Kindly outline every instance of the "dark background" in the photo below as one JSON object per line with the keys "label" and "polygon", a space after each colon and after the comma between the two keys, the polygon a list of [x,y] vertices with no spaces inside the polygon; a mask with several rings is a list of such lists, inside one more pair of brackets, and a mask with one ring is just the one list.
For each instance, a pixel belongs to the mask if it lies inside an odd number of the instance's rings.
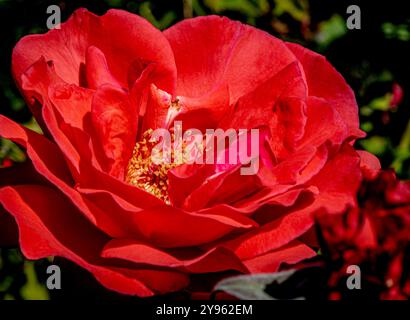
{"label": "dark background", "polygon": [[[0,113],[36,130],[36,125],[15,86],[10,72],[11,52],[17,41],[26,34],[47,32],[47,6],[60,5],[63,22],[76,8],[85,7],[97,14],[102,14],[110,8],[120,8],[143,16],[160,29],[164,29],[187,17],[214,14],[223,15],[253,25],[287,41],[297,42],[324,55],[342,74],[354,90],[360,109],[361,128],[368,133],[367,137],[357,143],[357,148],[367,150],[378,156],[384,168],[393,167],[400,178],[410,178],[410,62],[410,18],[406,1],[394,0],[383,1],[327,0],[154,0],[150,1],[102,0],[77,1],[73,0],[60,1],[0,0]],[[35,262],[25,260],[17,249],[0,249],[0,299],[44,299],[71,296],[115,297],[101,288],[85,273],[70,265],[63,272],[64,276],[62,282],[65,289],[60,293],[48,292],[44,285],[46,276],[45,267],[51,263],[46,259]],[[0,143],[0,166],[8,161],[24,162],[25,154],[15,145],[3,139]],[[361,12],[361,30],[350,30],[346,29],[347,7],[354,4],[359,5]]]}

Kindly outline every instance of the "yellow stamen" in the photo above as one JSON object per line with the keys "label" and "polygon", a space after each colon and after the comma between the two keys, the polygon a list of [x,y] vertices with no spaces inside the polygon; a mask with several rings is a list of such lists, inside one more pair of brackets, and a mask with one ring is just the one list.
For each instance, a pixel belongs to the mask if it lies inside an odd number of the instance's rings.
{"label": "yellow stamen", "polygon": [[131,158],[128,164],[126,175],[126,182],[152,194],[166,203],[170,204],[168,192],[168,171],[176,166],[178,164],[170,163],[161,163],[157,164],[153,162],[152,155],[152,149],[159,142],[151,137],[153,130],[149,128],[143,135],[140,142],[136,144]]}

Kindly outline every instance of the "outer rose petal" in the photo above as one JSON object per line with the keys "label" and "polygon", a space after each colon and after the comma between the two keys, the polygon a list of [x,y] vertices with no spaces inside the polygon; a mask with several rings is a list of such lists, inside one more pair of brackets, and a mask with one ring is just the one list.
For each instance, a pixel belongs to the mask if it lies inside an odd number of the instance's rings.
{"label": "outer rose petal", "polygon": [[309,96],[314,96],[323,98],[329,102],[339,113],[350,130],[351,135],[362,136],[362,133],[359,129],[358,109],[354,94],[352,90],[341,75],[336,70],[324,57],[297,44],[291,43],[285,43],[294,54],[302,65],[306,77],[306,81],[309,89]]}
{"label": "outer rose petal", "polygon": [[339,145],[345,141],[349,136],[348,127],[337,111],[325,99],[314,97],[308,97],[306,112],[307,121],[303,138],[299,142],[298,148],[302,148],[306,146],[320,146],[328,141],[332,144]]}
{"label": "outer rose petal", "polygon": [[[62,156],[60,151],[56,145],[41,135],[18,124],[0,114],[0,136],[4,138],[9,139],[27,149],[28,154],[33,163],[34,167],[38,168],[40,161],[36,161],[46,154],[52,154],[53,156],[49,157],[45,157],[45,167],[50,171],[55,173],[60,179],[66,183],[71,183],[72,180],[63,157]],[[49,176],[44,176],[48,179],[49,179]]]}
{"label": "outer rose petal", "polygon": [[[345,144],[340,152],[335,155],[327,164],[322,171],[306,184],[315,186],[319,189],[319,193],[311,200],[307,199],[303,203],[298,203],[293,207],[286,208],[280,217],[274,220],[231,240],[222,241],[218,244],[235,252],[236,255],[242,259],[250,259],[254,257],[282,247],[307,232],[313,226],[313,213],[325,207],[329,212],[338,213],[346,209],[348,205],[354,205],[356,197],[356,192],[359,186],[361,180],[361,176],[358,156],[350,145]],[[338,168],[337,172],[334,168]]]}
{"label": "outer rose petal", "polygon": [[[112,216],[110,212],[106,212],[107,208],[101,210],[92,203],[83,198],[79,193],[72,188],[72,180],[68,172],[65,161],[56,145],[49,141],[45,137],[19,125],[8,119],[0,115],[0,136],[9,139],[21,145],[27,149],[27,153],[33,163],[35,170],[51,183],[58,187],[89,220],[104,231],[113,236],[125,236],[129,235],[127,226],[127,222],[122,224],[122,220]],[[39,178],[31,174],[18,182],[14,181],[9,178],[9,184],[15,184],[24,182],[27,183],[44,184]],[[11,168],[6,170],[13,172]]]}
{"label": "outer rose petal", "polygon": [[[25,256],[31,259],[37,259],[49,256],[60,256],[71,260],[92,273],[102,284],[108,288],[122,293],[143,296],[152,296],[155,291],[166,292],[178,290],[187,285],[187,277],[180,273],[164,271],[144,270],[121,268],[107,265],[108,261],[99,258],[98,254],[109,238],[89,224],[61,194],[49,188],[34,186],[19,186],[17,187],[5,187],[0,190],[0,201],[8,212],[14,216],[19,227],[20,239],[20,245]],[[145,281],[149,283],[151,287],[146,286]]]}
{"label": "outer rose petal", "polygon": [[371,179],[376,177],[380,171],[381,170],[381,166],[380,162],[377,157],[370,153],[366,151],[365,151],[360,150],[356,152],[359,154],[361,162],[360,162],[362,170],[362,172],[365,178],[370,180]]}
{"label": "outer rose petal", "polygon": [[[265,188],[260,192],[239,202],[235,203],[235,207],[231,206],[227,206],[232,210],[247,215],[254,215],[251,217],[261,225],[273,219],[273,217],[277,217],[281,216],[281,212],[277,208],[279,207],[283,209],[292,206],[303,197],[307,197],[317,195],[318,191],[317,187],[311,186],[307,188],[304,185],[295,187],[289,186],[279,186],[283,188]],[[269,219],[264,218],[260,220],[259,216],[265,212],[270,212]]]}
{"label": "outer rose petal", "polygon": [[311,258],[316,256],[316,252],[306,245],[298,241],[294,241],[289,244],[279,249],[243,262],[251,273],[257,273],[278,272],[282,264],[295,264],[305,259]]}
{"label": "outer rose petal", "polygon": [[116,258],[138,263],[146,264],[159,267],[163,267],[177,269],[192,273],[204,273],[217,272],[229,270],[235,270],[243,272],[248,271],[244,267],[239,259],[231,252],[222,248],[214,248],[204,253],[195,249],[179,249],[168,252],[134,240],[122,239],[114,239],[109,242],[102,252],[102,257]]}
{"label": "outer rose petal", "polygon": [[171,45],[175,58],[178,73],[177,94],[189,97],[198,97],[212,91],[222,85],[228,85],[230,90],[230,104],[235,104],[239,97],[248,93],[260,84],[270,78],[296,59],[293,54],[289,51],[281,40],[277,39],[262,31],[228,19],[215,16],[209,16],[183,20],[163,32]]}
{"label": "outer rose petal", "polygon": [[247,260],[266,253],[273,250],[278,249],[292,241],[306,232],[312,227],[313,223],[312,213],[321,206],[309,206],[301,209],[297,208],[290,211],[282,217],[277,219],[243,235],[228,241],[220,243],[220,245],[232,251],[243,260]]}
{"label": "outer rose petal", "polygon": [[23,72],[43,55],[47,61],[52,60],[56,66],[56,72],[64,81],[70,84],[80,85],[85,83],[85,74],[82,74],[82,67],[86,62],[86,56],[88,48],[93,46],[102,51],[105,55],[109,69],[116,80],[124,87],[128,87],[128,70],[138,59],[156,63],[156,70],[154,81],[160,88],[170,92],[174,91],[176,73],[174,59],[169,44],[160,31],[144,19],[136,15],[120,10],[110,10],[103,16],[97,16],[84,9],[78,9],[66,22],[61,24],[61,29],[54,29],[43,35],[29,35],[20,40],[14,49],[12,59],[12,66],[13,74],[18,84],[20,84],[20,78]]}
{"label": "outer rose petal", "polygon": [[[4,168],[0,168],[0,187],[19,184],[23,181],[28,184],[36,184],[47,185],[51,184],[45,178],[38,174],[30,160],[23,163],[16,163],[9,167]],[[16,223],[12,216],[0,206],[0,247],[5,246],[18,246],[18,231]],[[1,126],[1,119],[0,124]],[[0,134],[1,136],[1,129]]]}
{"label": "outer rose petal", "polygon": [[86,117],[91,108],[91,102],[93,91],[65,83],[55,72],[54,64],[46,62],[43,56],[31,66],[21,77],[21,85],[28,98],[33,98],[41,104],[39,111],[40,119],[46,122],[42,127],[51,136],[52,136],[70,163],[70,169],[74,172],[74,176],[78,175],[80,157],[90,159],[96,167],[99,167],[99,162],[91,151],[89,145],[90,135],[84,131],[91,131],[89,121],[86,121]]}
{"label": "outer rose petal", "polygon": [[319,194],[322,198],[322,206],[328,209],[329,212],[338,213],[346,210],[348,205],[353,206],[356,201],[356,194],[362,179],[362,176],[360,168],[360,159],[358,154],[349,144],[345,143],[339,151],[330,159],[326,165],[317,175],[307,182],[307,184],[317,186],[319,190]]}

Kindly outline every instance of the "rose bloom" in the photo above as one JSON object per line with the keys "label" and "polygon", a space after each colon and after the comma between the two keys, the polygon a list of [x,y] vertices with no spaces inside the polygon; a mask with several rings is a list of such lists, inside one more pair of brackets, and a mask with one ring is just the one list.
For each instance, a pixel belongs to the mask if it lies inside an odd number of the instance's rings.
{"label": "rose bloom", "polygon": [[[337,299],[353,297],[355,293],[364,294],[366,298],[385,299],[410,299],[410,274],[409,270],[410,256],[410,182],[398,181],[393,171],[388,170],[380,173],[374,177],[366,177],[359,191],[359,200],[357,205],[347,210],[344,214],[333,216],[326,214],[318,214],[322,243],[322,249],[327,262],[327,270],[330,274],[328,281],[331,298]],[[360,266],[362,290],[350,290],[346,289],[347,268],[351,265]]]}
{"label": "rose bloom", "polygon": [[[363,135],[359,128],[357,107],[353,93],[340,74],[321,56],[298,45],[284,42],[260,30],[222,17],[210,16],[185,20],[162,32],[140,17],[120,10],[111,10],[101,17],[80,8],[59,28],[42,35],[29,35],[18,42],[12,55],[12,72],[17,84],[44,133],[38,134],[4,117],[0,116],[0,135],[26,148],[30,162],[1,171],[0,202],[18,223],[20,248],[28,259],[57,256],[69,259],[90,272],[105,287],[125,294],[149,296],[190,288],[195,274],[246,273],[272,272],[315,255],[312,238],[313,214],[320,208],[330,213],[341,211],[355,202],[355,192],[361,180],[361,169],[376,170],[379,163],[368,154],[356,152],[352,146],[355,140]],[[158,128],[172,128],[175,120],[181,121],[185,129],[259,129],[259,169],[255,175],[240,175],[241,165],[221,164],[154,164],[151,159],[149,133]]]}

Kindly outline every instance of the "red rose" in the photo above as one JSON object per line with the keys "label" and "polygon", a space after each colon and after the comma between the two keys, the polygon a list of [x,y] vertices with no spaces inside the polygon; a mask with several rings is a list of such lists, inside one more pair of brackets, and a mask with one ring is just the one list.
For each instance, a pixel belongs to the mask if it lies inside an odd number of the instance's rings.
{"label": "red rose", "polygon": [[384,171],[375,177],[367,178],[360,187],[358,205],[348,210],[343,214],[332,216],[325,214],[318,217],[323,242],[321,246],[328,263],[326,268],[330,271],[329,288],[334,291],[330,296],[340,298],[352,293],[346,287],[347,268],[351,265],[356,265],[361,268],[362,286],[367,297],[371,293],[382,299],[401,299],[410,297],[410,274],[408,269],[410,248],[410,183],[397,180],[393,171]]}
{"label": "red rose", "polygon": [[[123,293],[145,296],[179,290],[188,286],[191,274],[204,274],[232,270],[243,273],[274,272],[284,263],[292,264],[316,254],[306,243],[313,223],[312,213],[322,207],[328,212],[339,212],[354,203],[355,191],[361,180],[359,155],[352,147],[354,140],[363,134],[358,128],[357,107],[353,93],[342,77],[323,57],[295,44],[286,43],[252,27],[224,18],[213,16],[184,20],[162,33],[140,17],[120,10],[111,10],[101,18],[85,10],[77,10],[62,27],[42,35],[29,35],[16,44],[12,59],[13,76],[44,133],[40,135],[21,126],[4,117],[0,117],[0,135],[25,147],[31,162],[20,175],[0,188],[0,202],[16,219],[20,233],[20,245],[26,257],[36,259],[48,256],[60,256],[73,261],[90,272],[107,288]],[[260,129],[263,134],[260,140],[259,170],[256,175],[241,176],[239,166],[217,164],[168,166],[154,165],[148,155],[151,147],[147,134],[154,129],[171,127],[175,120],[182,121],[185,128]],[[375,159],[364,153],[362,168],[368,171],[374,170]]]}

